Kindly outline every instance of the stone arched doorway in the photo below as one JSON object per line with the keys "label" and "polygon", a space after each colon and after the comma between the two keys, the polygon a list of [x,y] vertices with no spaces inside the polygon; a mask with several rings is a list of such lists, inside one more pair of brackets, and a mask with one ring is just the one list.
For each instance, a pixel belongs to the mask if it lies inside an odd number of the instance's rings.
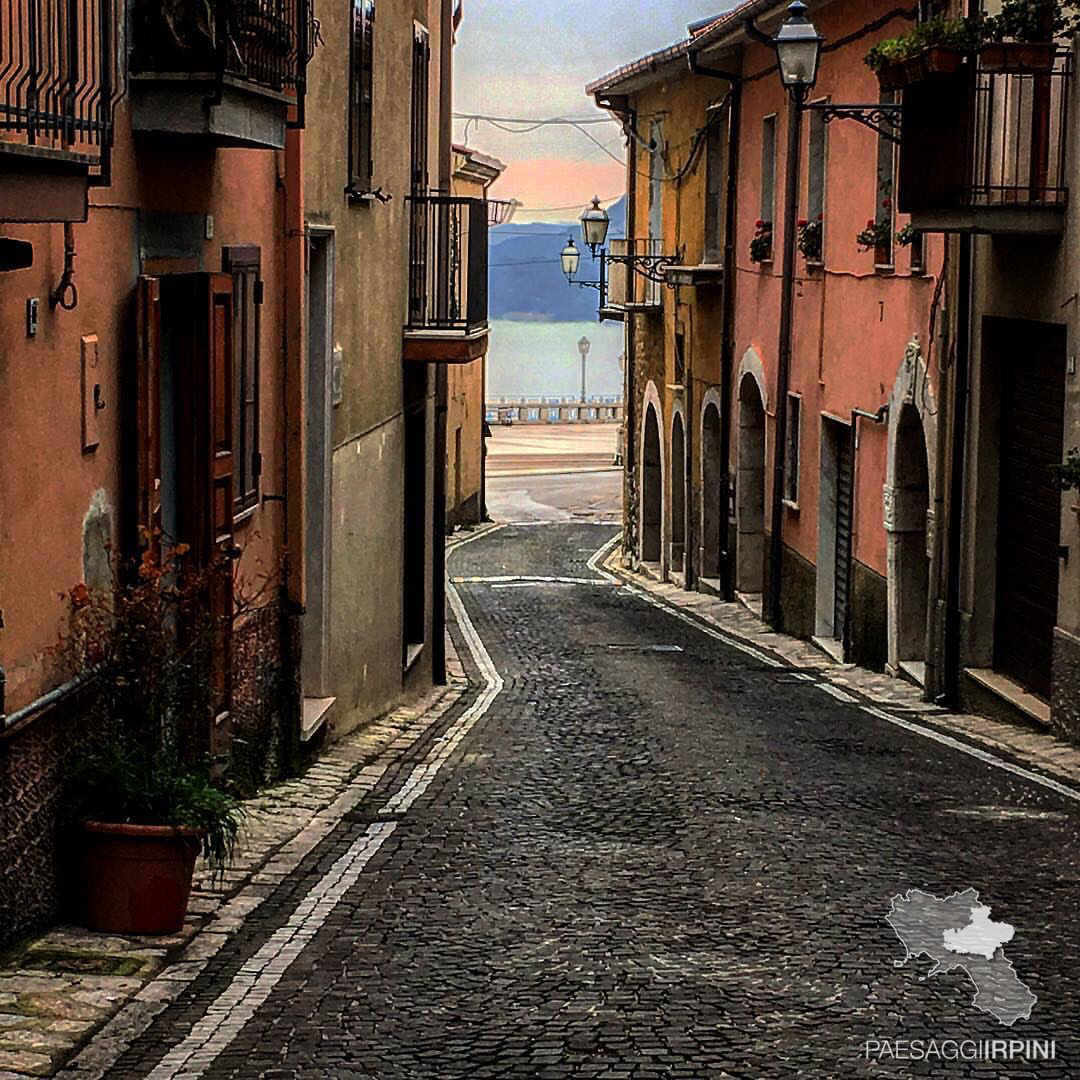
{"label": "stone arched doorway", "polygon": [[651,403],[646,408],[642,450],[640,510],[641,532],[641,561],[649,563],[659,563],[661,559],[662,485],[662,455],[659,423],[655,409]]}
{"label": "stone arched doorway", "polygon": [[671,486],[670,502],[671,508],[670,541],[670,556],[669,565],[673,571],[682,572],[684,568],[685,540],[685,483],[686,473],[685,450],[685,434],[682,413],[676,411],[672,421],[670,482]]}
{"label": "stone arched doorway", "polygon": [[722,495],[721,454],[721,431],[720,412],[715,402],[709,401],[705,406],[702,417],[702,485],[701,564],[701,577],[717,579],[720,575],[723,540],[721,533],[721,501]]}
{"label": "stone arched doorway", "polygon": [[736,562],[736,588],[740,593],[759,594],[763,591],[765,541],[765,410],[760,389],[753,375],[747,371],[742,377],[739,388],[739,425],[736,494],[737,539]]}
{"label": "stone arched doorway", "polygon": [[901,667],[911,667],[910,674],[922,682],[926,643],[929,564],[927,525],[930,502],[930,484],[928,454],[921,416],[915,406],[906,402],[902,407],[898,418],[894,448],[893,479],[890,496],[889,518],[895,580],[895,652],[893,662]]}

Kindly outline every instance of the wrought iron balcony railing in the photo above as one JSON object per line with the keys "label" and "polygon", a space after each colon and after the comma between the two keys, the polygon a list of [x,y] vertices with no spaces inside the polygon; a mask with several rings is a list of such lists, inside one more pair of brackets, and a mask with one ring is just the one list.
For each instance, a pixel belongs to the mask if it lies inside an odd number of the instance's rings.
{"label": "wrought iron balcony railing", "polygon": [[1056,56],[1053,68],[1045,72],[993,72],[978,68],[975,75],[974,102],[974,161],[969,196],[972,205],[1063,205],[1067,202],[1066,161],[1068,106],[1072,53],[1063,50]]}
{"label": "wrought iron balcony railing", "polygon": [[112,144],[114,110],[124,90],[119,57],[120,28],[117,11],[123,11],[123,0],[2,0],[0,7],[0,150],[80,158],[92,165],[100,162]]}
{"label": "wrought iron balcony railing", "polygon": [[306,67],[315,44],[316,29],[310,0],[173,0],[165,5],[159,0],[135,0],[133,7],[134,40],[131,55],[131,74],[212,74],[220,79],[226,77],[266,89],[303,97]]}
{"label": "wrought iron balcony railing", "polygon": [[410,237],[409,292],[407,334],[430,332],[470,334],[486,329],[488,320],[488,211],[483,199],[444,195],[417,195],[409,198]]}
{"label": "wrought iron balcony railing", "polygon": [[[604,259],[607,278],[602,308],[615,310],[635,307],[656,308],[662,306],[663,284],[656,275],[648,276],[636,270],[635,265],[647,266],[663,259],[663,241],[659,239],[645,238],[629,239],[612,239],[609,243],[608,257]],[[636,262],[629,262],[632,256]]]}
{"label": "wrought iron balcony railing", "polygon": [[956,75],[906,87],[903,93],[898,209],[911,213],[914,226],[927,231],[1022,232],[1053,232],[1061,229],[1068,197],[1069,101],[1073,61],[1071,51],[1058,49],[1050,67],[1030,69],[989,66],[983,58],[970,60]]}

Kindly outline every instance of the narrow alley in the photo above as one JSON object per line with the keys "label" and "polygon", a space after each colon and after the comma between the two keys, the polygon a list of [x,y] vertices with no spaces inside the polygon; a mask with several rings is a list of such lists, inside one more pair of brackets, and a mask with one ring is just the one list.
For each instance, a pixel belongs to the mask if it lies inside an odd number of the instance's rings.
{"label": "narrow alley", "polygon": [[[1025,777],[870,716],[858,701],[841,702],[818,680],[656,606],[601,566],[617,530],[593,523],[501,526],[459,545],[450,557],[452,635],[472,680],[469,691],[253,915],[245,932],[224,948],[114,1065],[113,1077],[733,1077],[870,1075],[866,1041],[926,1031],[941,1039],[995,1040],[1007,1029],[972,1005],[974,989],[962,970],[925,979],[927,958],[910,959],[887,921],[891,898],[916,887],[941,896],[971,888],[1017,931],[1007,955],[1038,1001],[1022,1036],[1076,1045],[1080,962],[1071,934],[1078,869],[1075,788]],[[986,1064],[952,1062],[950,1075],[990,1075]],[[1040,1064],[1043,1075],[1076,1075],[1061,1059]]]}

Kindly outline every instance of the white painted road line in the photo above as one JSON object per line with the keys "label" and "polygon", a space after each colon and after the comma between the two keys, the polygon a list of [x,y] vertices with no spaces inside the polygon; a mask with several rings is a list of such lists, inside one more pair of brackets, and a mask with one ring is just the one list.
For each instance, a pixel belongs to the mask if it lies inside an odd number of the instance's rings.
{"label": "white painted road line", "polygon": [[[326,872],[283,924],[253,956],[246,961],[228,987],[215,1000],[185,1038],[171,1049],[149,1075],[149,1080],[170,1080],[182,1076],[186,1080],[201,1077],[258,1011],[294,961],[318,933],[337,904],[356,883],[365,867],[397,827],[397,821],[374,822]],[[379,812],[406,812],[425,791],[475,723],[486,713],[504,685],[454,586],[448,583],[447,594],[461,631],[485,684],[479,695],[438,742],[435,747]]]}
{"label": "white painted road line", "polygon": [[[817,687],[846,704],[853,704],[869,715],[973,757],[987,764],[1016,775],[1074,801],[1080,801],[1080,791],[1041,774],[1024,768],[980,748],[932,728],[906,720],[869,705],[859,705],[859,699],[830,684],[815,681]],[[773,667],[780,667],[784,665],[736,639],[685,614],[671,603],[654,598],[650,593],[622,578],[627,591],[657,608],[682,620],[700,631]],[[790,672],[791,676],[803,680],[814,679],[805,673]]]}
{"label": "white painted road line", "polygon": [[847,704],[858,704],[858,698],[843,690],[826,682],[819,682],[815,684],[818,689],[838,700]]}
{"label": "white painted road line", "polygon": [[456,577],[452,579],[453,584],[488,584],[494,587],[504,587],[513,586],[522,587],[532,584],[560,584],[605,585],[610,583],[593,578],[558,576],[534,575],[505,575],[503,576],[484,576]]}
{"label": "white painted road line", "polygon": [[936,730],[903,719],[871,706],[863,705],[861,711],[884,721],[937,742],[1028,780],[1080,803],[1080,791],[1040,774],[1024,768],[980,748]]}

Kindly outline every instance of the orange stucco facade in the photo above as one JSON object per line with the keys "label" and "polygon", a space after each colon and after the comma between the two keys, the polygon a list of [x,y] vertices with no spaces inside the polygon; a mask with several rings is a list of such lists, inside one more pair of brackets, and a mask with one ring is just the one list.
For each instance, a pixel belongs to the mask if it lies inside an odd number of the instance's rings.
{"label": "orange stucco facade", "polygon": [[[139,275],[222,270],[222,248],[232,245],[258,245],[265,298],[259,324],[262,491],[284,490],[284,414],[278,403],[284,381],[283,239],[286,183],[284,153],[259,149],[204,148],[160,141],[139,141],[132,135],[126,106],[119,107],[111,187],[91,190],[88,221],[74,224],[76,308],[50,308],[49,295],[60,279],[64,261],[63,225],[4,225],[4,234],[33,242],[34,267],[0,277],[0,385],[11,414],[0,464],[0,580],[3,584],[4,627],[0,635],[0,660],[7,675],[7,712],[22,708],[56,681],[50,658],[66,611],[64,593],[80,581],[103,535],[118,546],[130,495],[123,483],[126,392],[123,383],[133,366],[136,285]],[[283,506],[261,503],[237,525],[236,540],[243,549],[242,572],[253,576],[275,570],[286,548]],[[82,338],[96,335],[102,407],[95,418],[100,438],[94,449],[83,449]],[[26,306],[31,297],[40,301],[36,336],[26,337]],[[104,512],[106,528],[88,531],[88,520]]]}

